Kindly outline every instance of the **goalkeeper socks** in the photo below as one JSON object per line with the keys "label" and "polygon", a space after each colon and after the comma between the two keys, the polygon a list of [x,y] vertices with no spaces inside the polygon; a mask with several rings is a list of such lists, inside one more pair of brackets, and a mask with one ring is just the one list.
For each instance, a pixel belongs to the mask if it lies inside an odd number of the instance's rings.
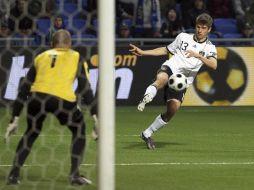
{"label": "goalkeeper socks", "polygon": [[165,125],[168,123],[164,121],[163,120],[161,117],[161,113],[160,115],[156,117],[156,118],[153,122],[143,133],[146,138],[150,137],[153,133],[157,131]]}
{"label": "goalkeeper socks", "polygon": [[19,177],[20,173],[20,167],[13,166],[9,174],[9,178],[10,176],[15,177]]}
{"label": "goalkeeper socks", "polygon": [[153,98],[156,96],[157,92],[157,88],[153,85],[149,85],[146,90],[145,92],[145,96],[146,94],[150,94],[152,97]]}
{"label": "goalkeeper socks", "polygon": [[82,161],[82,156],[85,145],[85,139],[83,138],[78,138],[73,141],[76,141],[72,144],[71,157],[71,165],[70,176],[77,176],[81,175],[79,173],[79,167]]}
{"label": "goalkeeper socks", "polygon": [[85,124],[83,123],[82,122],[81,126],[75,126],[69,127],[72,133],[71,153],[71,163],[70,176],[79,176],[79,167],[82,161],[82,158],[85,147],[86,142],[85,133]]}

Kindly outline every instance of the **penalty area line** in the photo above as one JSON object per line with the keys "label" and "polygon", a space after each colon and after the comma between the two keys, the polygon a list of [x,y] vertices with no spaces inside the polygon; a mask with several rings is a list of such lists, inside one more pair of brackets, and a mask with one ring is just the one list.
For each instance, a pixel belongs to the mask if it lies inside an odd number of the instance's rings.
{"label": "penalty area line", "polygon": [[[174,165],[254,165],[254,162],[167,162],[165,163],[116,163],[115,166],[157,166]],[[51,164],[25,164],[24,167],[42,167],[46,165],[50,165],[54,166]],[[86,163],[88,164],[81,164],[81,166],[96,166],[96,164],[92,164]],[[5,164],[0,164],[0,167],[10,167],[13,165]]]}

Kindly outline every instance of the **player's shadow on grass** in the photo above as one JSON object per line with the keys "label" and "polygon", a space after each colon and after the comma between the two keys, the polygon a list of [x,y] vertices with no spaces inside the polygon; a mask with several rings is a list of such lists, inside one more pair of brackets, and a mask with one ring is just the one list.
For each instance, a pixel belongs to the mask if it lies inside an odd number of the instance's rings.
{"label": "player's shadow on grass", "polygon": [[[156,149],[157,148],[162,148],[172,146],[186,145],[184,143],[170,142],[165,142],[157,141],[159,142],[155,142]],[[129,143],[128,145],[123,148],[128,149],[134,149],[132,148],[144,149],[145,146],[146,148],[146,146],[145,142],[132,142],[134,143]]]}

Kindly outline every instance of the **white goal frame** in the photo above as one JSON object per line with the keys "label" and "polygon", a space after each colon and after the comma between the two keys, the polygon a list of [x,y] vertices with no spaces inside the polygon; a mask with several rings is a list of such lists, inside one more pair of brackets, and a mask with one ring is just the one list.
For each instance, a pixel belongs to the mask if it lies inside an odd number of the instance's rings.
{"label": "white goal frame", "polygon": [[99,98],[99,135],[98,158],[98,190],[115,190],[115,124],[115,77],[114,73],[115,55],[115,0],[98,0],[99,15],[98,19],[99,23],[98,27],[99,37],[99,47],[98,51],[99,59],[99,92],[98,90]]}

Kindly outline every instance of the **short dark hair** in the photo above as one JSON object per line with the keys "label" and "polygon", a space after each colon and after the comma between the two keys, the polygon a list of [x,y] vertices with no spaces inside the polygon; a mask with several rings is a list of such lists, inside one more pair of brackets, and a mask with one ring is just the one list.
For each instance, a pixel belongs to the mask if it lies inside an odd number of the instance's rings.
{"label": "short dark hair", "polygon": [[196,19],[196,24],[208,25],[206,26],[211,27],[212,27],[213,21],[212,17],[208,14],[207,13],[203,13],[199,15]]}

